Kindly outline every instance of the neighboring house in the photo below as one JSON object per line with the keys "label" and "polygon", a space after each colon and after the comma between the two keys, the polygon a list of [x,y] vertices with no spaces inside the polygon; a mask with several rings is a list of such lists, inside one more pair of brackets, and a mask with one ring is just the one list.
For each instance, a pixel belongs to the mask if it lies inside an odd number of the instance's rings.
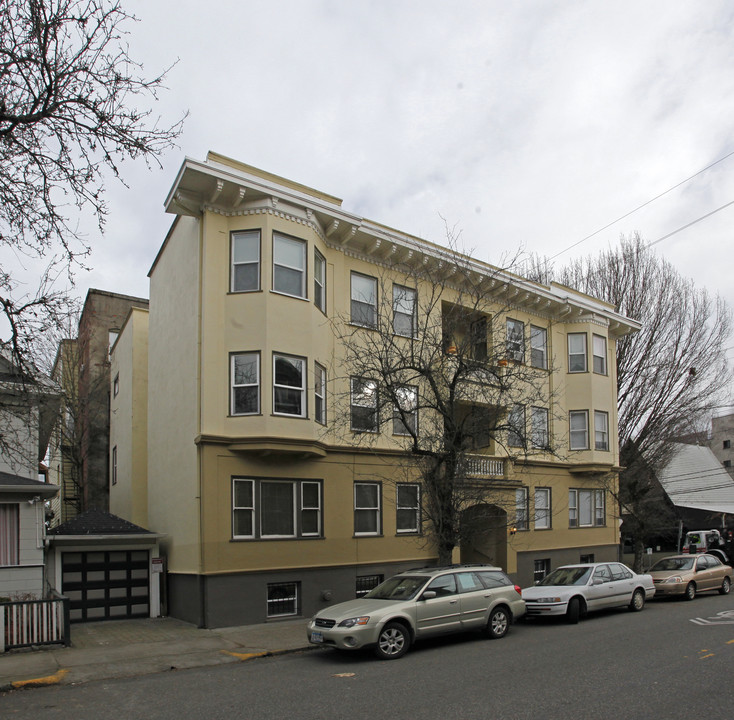
{"label": "neighboring house", "polygon": [[45,502],[57,494],[58,486],[39,481],[39,466],[44,456],[58,407],[58,390],[50,380],[38,373],[31,378],[17,372],[8,351],[0,347],[0,597],[21,600],[43,598],[46,590],[44,559],[45,539]]}
{"label": "neighboring house", "polygon": [[657,477],[662,487],[684,525],[686,530],[721,529],[734,526],[731,519],[734,514],[734,482],[711,449],[705,446],[680,443],[675,443],[669,460],[664,468],[658,471]]}
{"label": "neighboring house", "polygon": [[93,289],[89,289],[80,318],[77,338],[62,341],[59,347],[52,375],[64,392],[60,418],[50,447],[50,478],[61,487],[60,496],[54,507],[53,525],[63,523],[84,510],[94,508],[109,510],[109,407],[111,380],[109,358],[109,351],[131,307],[147,308],[148,303],[146,299]]}
{"label": "neighboring house", "polygon": [[732,478],[734,478],[734,413],[727,414],[712,418],[712,428],[709,446],[720,463],[727,471]]}
{"label": "neighboring house", "polygon": [[[344,354],[333,328],[340,317],[366,334],[379,296],[390,296],[400,336],[411,322],[411,307],[430,287],[398,288],[397,260],[419,270],[426,263],[452,276],[442,248],[344,211],[339,199],[212,153],[205,162],[185,160],[165,204],[176,218],[150,270],[150,314],[132,310],[113,349],[111,361],[118,387],[111,392],[110,510],[166,534],[160,545],[168,570],[168,614],[209,628],[311,614],[330,602],[355,597],[391,573],[435,562],[438,554],[424,531],[420,480],[402,449],[399,423],[372,424],[368,383],[345,374]],[[515,416],[539,443],[531,456],[517,450],[510,435],[475,441],[476,453],[467,469],[467,480],[484,489],[496,521],[480,536],[455,551],[455,560],[489,560],[502,566],[519,584],[528,585],[561,563],[618,558],[619,526],[611,496],[618,470],[615,341],[638,327],[605,303],[557,285],[541,286],[465,257],[476,282],[499,277],[503,301],[497,307],[511,362],[537,369],[545,394],[534,406],[486,409]],[[460,300],[449,285],[434,311],[440,328],[447,308]],[[335,412],[337,399],[347,399],[349,416]],[[359,441],[363,432],[373,432],[370,448]],[[139,467],[140,452],[147,452],[147,471]],[[482,335],[473,329],[479,354]],[[440,351],[451,354],[453,338]]]}

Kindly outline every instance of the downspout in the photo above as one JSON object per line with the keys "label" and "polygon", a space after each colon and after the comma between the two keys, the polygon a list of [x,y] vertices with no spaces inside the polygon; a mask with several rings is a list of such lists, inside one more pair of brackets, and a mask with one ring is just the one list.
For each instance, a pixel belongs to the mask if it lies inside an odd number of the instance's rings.
{"label": "downspout", "polygon": [[[200,438],[202,429],[202,404],[201,400],[202,386],[202,353],[203,277],[204,272],[203,255],[205,211],[202,211],[199,227],[198,287],[197,330],[197,376],[196,380],[197,392],[197,429],[196,436]],[[206,607],[206,586],[204,576],[204,545],[202,533],[203,525],[203,483],[202,479],[203,471],[203,465],[201,445],[197,445],[198,503],[198,527],[199,563],[197,578],[199,605],[199,617],[198,628],[206,627],[207,612]]]}

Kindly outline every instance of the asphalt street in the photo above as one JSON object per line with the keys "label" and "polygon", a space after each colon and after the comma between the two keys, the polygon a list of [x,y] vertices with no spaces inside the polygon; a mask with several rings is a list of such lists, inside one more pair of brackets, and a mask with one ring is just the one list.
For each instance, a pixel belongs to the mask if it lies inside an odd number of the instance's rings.
{"label": "asphalt street", "polygon": [[0,699],[1,718],[98,720],[102,718],[165,720],[256,718],[298,718],[320,720],[332,718],[500,718],[508,720],[531,718],[608,718],[687,720],[694,716],[730,717],[734,709],[734,693],[729,689],[734,672],[734,596],[704,595],[691,602],[653,601],[640,613],[616,610],[593,615],[576,625],[545,619],[517,624],[503,640],[489,640],[475,634],[418,643],[402,660],[376,661],[370,653],[342,654],[327,649],[260,659],[249,663],[172,672],[130,679],[10,692]]}

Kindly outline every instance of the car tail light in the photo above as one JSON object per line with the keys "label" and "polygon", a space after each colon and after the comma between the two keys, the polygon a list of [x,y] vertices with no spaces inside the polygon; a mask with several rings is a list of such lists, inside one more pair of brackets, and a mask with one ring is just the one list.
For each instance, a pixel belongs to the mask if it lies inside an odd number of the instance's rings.
{"label": "car tail light", "polygon": [[520,586],[516,585],[514,585],[514,590],[520,595],[522,595],[522,590]]}

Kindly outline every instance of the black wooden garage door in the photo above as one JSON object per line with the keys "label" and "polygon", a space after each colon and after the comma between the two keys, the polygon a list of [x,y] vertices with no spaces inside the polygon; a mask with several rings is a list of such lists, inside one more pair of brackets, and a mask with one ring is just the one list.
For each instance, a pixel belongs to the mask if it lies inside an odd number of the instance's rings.
{"label": "black wooden garage door", "polygon": [[79,552],[65,552],[62,556],[62,593],[70,599],[70,622],[79,622],[95,620],[108,620],[149,616],[149,550],[117,550],[113,551]]}

